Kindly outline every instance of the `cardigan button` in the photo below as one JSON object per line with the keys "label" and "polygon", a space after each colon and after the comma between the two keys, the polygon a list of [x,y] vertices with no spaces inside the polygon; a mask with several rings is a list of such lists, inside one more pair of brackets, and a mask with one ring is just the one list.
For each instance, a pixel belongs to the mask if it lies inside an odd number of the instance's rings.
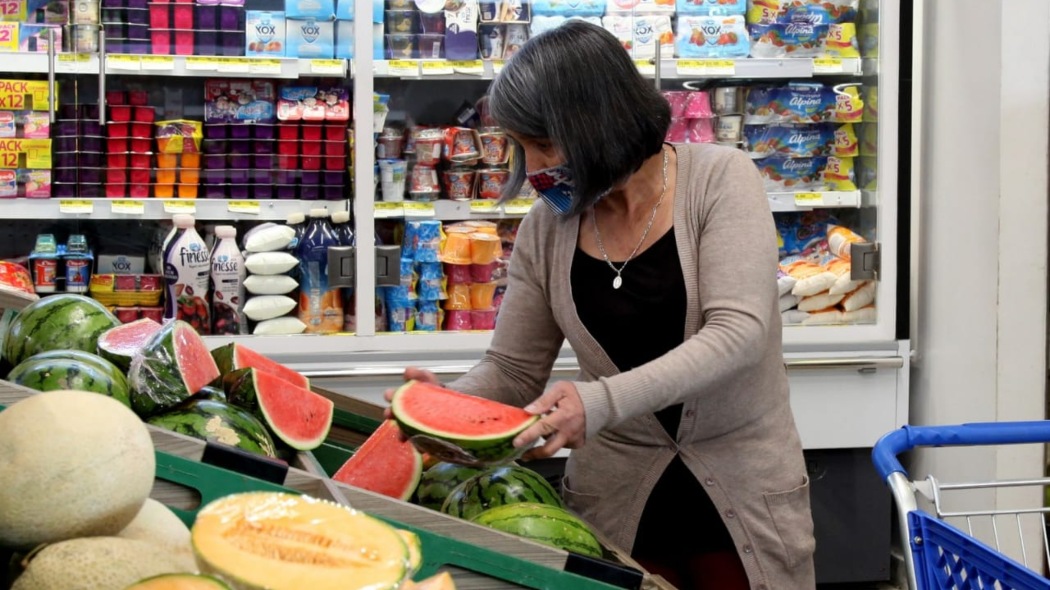
{"label": "cardigan button", "polygon": [[751,545],[747,544],[742,547],[743,553],[747,554],[748,555],[752,554],[753,550]]}
{"label": "cardigan button", "polygon": [[685,412],[685,416],[688,418],[693,418],[695,415],[695,411],[691,409]]}
{"label": "cardigan button", "polygon": [[714,485],[715,484],[715,480],[709,477],[705,481],[705,485],[709,486],[709,487]]}
{"label": "cardigan button", "polygon": [[727,518],[731,519],[735,518],[736,515],[734,510],[730,509],[728,510],[727,510],[725,514]]}

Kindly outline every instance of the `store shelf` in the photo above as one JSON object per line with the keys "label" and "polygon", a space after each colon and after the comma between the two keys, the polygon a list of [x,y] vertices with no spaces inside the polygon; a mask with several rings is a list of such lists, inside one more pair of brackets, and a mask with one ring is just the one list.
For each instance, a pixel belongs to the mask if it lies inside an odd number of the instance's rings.
{"label": "store shelf", "polygon": [[[859,75],[863,73],[862,60],[853,58],[835,59],[788,58],[784,59],[754,59],[747,58],[720,60],[678,59],[661,60],[660,75],[666,79],[727,78],[807,78],[826,75]],[[490,80],[501,70],[504,62],[500,60],[447,61],[443,60],[376,60],[373,68],[375,77],[381,78]],[[641,72],[650,77],[655,76],[655,66],[651,60],[634,60]]]}
{"label": "store shelf", "polygon": [[[228,57],[175,56],[108,54],[105,58],[106,74],[125,75],[191,77],[211,77],[215,76],[287,79],[296,79],[300,77],[324,77],[347,78],[351,72],[351,66],[346,59],[319,59]],[[99,58],[97,54],[58,54],[55,61],[55,72],[61,74],[99,74]],[[7,59],[1,68],[4,72],[47,74],[49,55],[41,53],[18,53],[16,59]]]}
{"label": "store shelf", "polygon": [[98,220],[127,219],[169,219],[175,213],[190,213],[200,220],[285,220],[290,212],[305,212],[314,207],[326,207],[330,210],[346,210],[349,201],[252,200],[197,199],[0,199],[0,219],[55,219],[74,218]]}
{"label": "store shelf", "polygon": [[[23,53],[11,54],[7,57],[0,53],[3,64],[0,68],[4,73],[30,73],[47,74],[49,70],[49,55],[45,53]],[[55,72],[61,74],[98,74],[99,70],[98,54],[61,54],[55,57]]]}
{"label": "store shelf", "polygon": [[836,192],[828,191],[826,192],[797,192],[767,193],[771,210],[775,213],[784,212],[805,211],[820,208],[858,208],[874,201],[873,193],[866,199],[861,191],[842,191]]}
{"label": "store shelf", "polygon": [[535,203],[535,199],[513,199],[501,205],[493,200],[482,199],[471,201],[461,201],[441,200],[426,202],[413,201],[393,202],[377,202],[374,206],[375,219],[400,219],[413,218],[434,219],[444,221],[457,221],[473,219],[501,219],[522,218]]}

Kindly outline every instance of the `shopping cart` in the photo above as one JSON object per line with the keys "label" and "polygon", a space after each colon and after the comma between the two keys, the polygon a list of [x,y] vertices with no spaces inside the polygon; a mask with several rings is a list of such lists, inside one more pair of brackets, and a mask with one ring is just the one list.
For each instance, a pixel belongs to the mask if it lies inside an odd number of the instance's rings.
{"label": "shopping cart", "polygon": [[[1032,569],[1043,565],[1037,557],[1029,566],[1029,554],[1040,554],[1031,547],[1042,545],[1042,556],[1050,563],[1050,551],[1044,517],[1050,509],[1041,506],[1014,510],[945,511],[944,496],[953,492],[994,488],[1032,486],[1042,489],[1050,483],[1050,479],[1010,480],[978,483],[941,483],[931,476],[921,481],[911,481],[896,456],[917,447],[1000,445],[1050,442],[1050,421],[1028,422],[979,423],[947,426],[906,426],[883,436],[873,448],[873,462],[881,477],[890,486],[896,505],[910,590],[976,590],[980,589],[1021,590],[1050,589],[1050,581]],[[1000,523],[1005,520],[1016,526],[1020,549],[1020,562],[1003,554],[1000,543]],[[994,547],[977,539],[974,534],[974,524],[991,529]],[[1039,528],[1041,539],[1025,539],[1024,530]],[[920,497],[934,508],[933,514],[919,507]],[[951,524],[965,521],[965,531]]]}

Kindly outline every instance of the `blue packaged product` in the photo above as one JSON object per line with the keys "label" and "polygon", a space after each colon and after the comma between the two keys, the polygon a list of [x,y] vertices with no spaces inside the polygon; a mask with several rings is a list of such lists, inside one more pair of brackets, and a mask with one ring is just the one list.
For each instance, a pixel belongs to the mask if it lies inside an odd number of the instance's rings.
{"label": "blue packaged product", "polygon": [[284,11],[288,18],[306,19],[332,20],[335,15],[336,9],[334,0],[285,0],[284,5]]}
{"label": "blue packaged product", "polygon": [[749,89],[745,102],[744,125],[780,123],[811,123],[835,121],[837,117],[837,97],[834,90],[819,83],[793,83],[785,87],[753,87]]}
{"label": "blue packaged product", "polygon": [[712,15],[716,16],[737,15],[744,15],[747,8],[747,0],[676,0],[675,4],[675,8],[678,15]]}
{"label": "blue packaged product", "polygon": [[327,19],[318,18],[292,19],[289,14],[286,23],[286,57],[321,59],[330,59],[335,57],[335,24],[330,15]]}
{"label": "blue packaged product", "polygon": [[440,262],[440,251],[442,232],[441,222],[436,220],[414,220],[406,223],[405,240],[407,247],[413,254],[413,259],[417,262]]}
{"label": "blue packaged product", "polygon": [[750,0],[747,15],[748,25],[801,22],[810,22],[814,24],[826,24],[852,22],[857,20],[859,4],[859,0]]}
{"label": "blue packaged product", "polygon": [[743,16],[723,16],[679,15],[677,24],[675,45],[678,58],[746,58],[750,50],[750,40]]}
{"label": "blue packaged product", "polygon": [[532,4],[532,14],[543,16],[601,16],[605,14],[607,3],[603,0],[535,0]]}
{"label": "blue packaged product", "polygon": [[781,58],[785,57],[806,58],[818,57],[826,53],[826,43],[830,25],[816,25],[806,22],[796,22],[794,23],[778,23],[749,25],[750,37],[750,55],[755,58]]}
{"label": "blue packaged product", "polygon": [[442,263],[438,262],[417,263],[418,278],[419,277],[417,289],[419,299],[427,301],[436,301],[445,299],[446,297],[444,286],[445,280]]}
{"label": "blue packaged product", "polygon": [[812,249],[827,237],[828,224],[836,222],[827,210],[816,209],[812,211],[778,214],[775,219],[780,245],[779,257],[783,259],[786,256],[797,255]]}
{"label": "blue packaged product", "polygon": [[298,314],[308,333],[337,333],[343,328],[344,322],[343,300],[339,288],[329,287],[328,280],[328,248],[340,245],[339,237],[329,223],[327,209],[311,209],[310,214],[310,221],[297,248],[297,256],[300,261],[299,294],[300,298]]}
{"label": "blue packaged product", "polygon": [[780,124],[766,125],[748,125],[744,127],[744,149],[754,159],[776,156],[787,158],[803,158],[824,156],[851,157],[859,155],[859,143],[852,124],[818,123],[809,125]]}
{"label": "blue packaged product", "polygon": [[416,331],[424,331],[428,332],[437,331],[440,324],[440,317],[441,313],[437,301],[427,300],[419,300],[417,304],[414,329]]}

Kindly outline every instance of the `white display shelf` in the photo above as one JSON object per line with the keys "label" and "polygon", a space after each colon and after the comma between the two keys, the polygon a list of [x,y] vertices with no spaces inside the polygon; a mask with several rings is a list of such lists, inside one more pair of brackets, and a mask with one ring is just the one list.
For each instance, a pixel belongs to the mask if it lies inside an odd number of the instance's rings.
{"label": "white display shelf", "polygon": [[255,200],[199,199],[21,199],[0,199],[0,219],[66,219],[73,218],[99,220],[130,219],[170,219],[175,213],[190,213],[200,220],[285,220],[290,212],[308,212],[310,208],[325,207],[331,211],[347,209],[349,201]]}
{"label": "white display shelf", "polygon": [[805,211],[820,208],[857,208],[868,205],[874,201],[873,197],[865,198],[861,191],[822,191],[820,192],[771,192],[767,194],[771,210],[775,213]]}
{"label": "white display shelf", "polygon": [[[350,63],[344,59],[324,59],[320,60],[284,58],[177,56],[109,54],[105,56],[106,73],[116,75],[168,76],[179,77],[212,77],[216,76],[285,79],[296,79],[302,77],[325,77],[346,78],[351,74]],[[48,55],[43,53],[20,53],[16,54],[0,54],[3,61],[0,70],[6,73],[49,73]],[[55,60],[55,71],[59,74],[99,74],[99,56],[95,54],[58,54]]]}

